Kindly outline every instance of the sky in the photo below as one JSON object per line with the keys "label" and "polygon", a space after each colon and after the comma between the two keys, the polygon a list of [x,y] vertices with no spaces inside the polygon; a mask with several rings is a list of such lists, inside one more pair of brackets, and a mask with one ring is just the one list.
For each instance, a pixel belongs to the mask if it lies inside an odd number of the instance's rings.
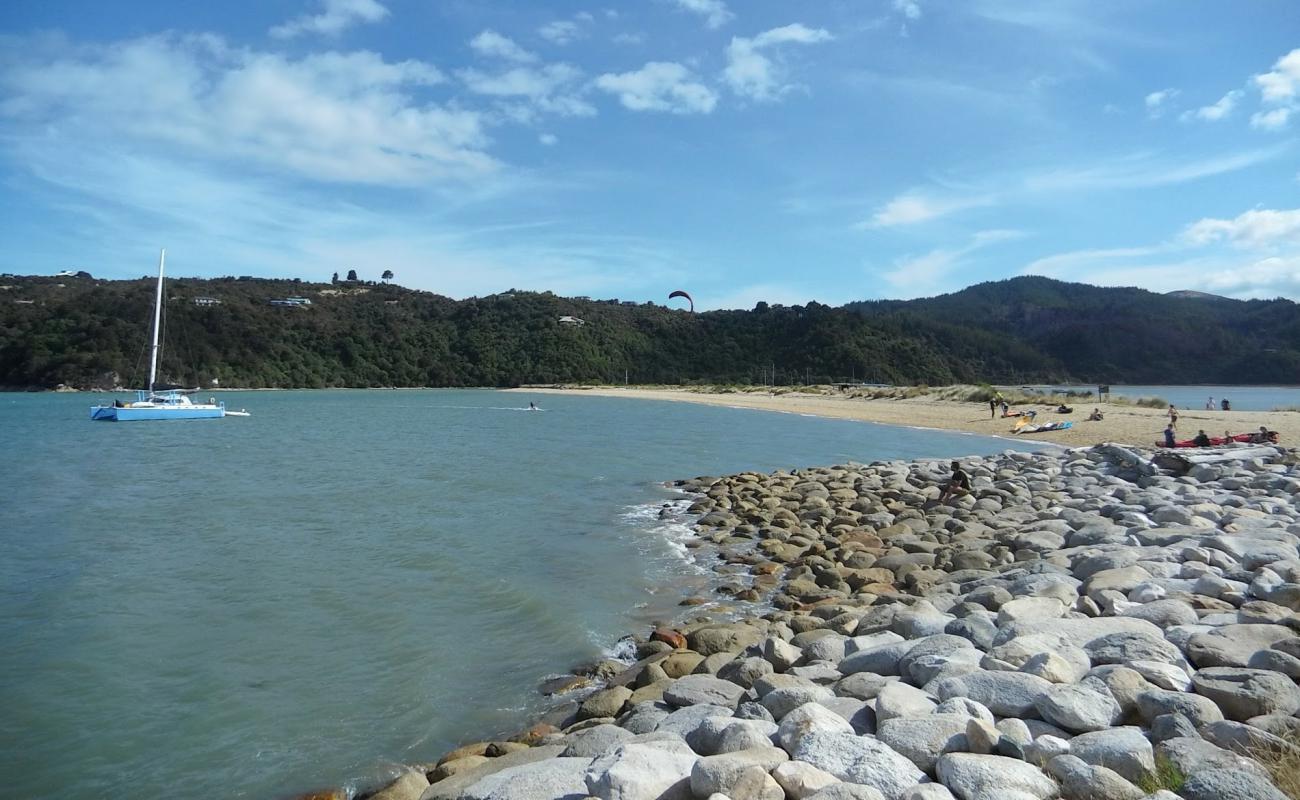
{"label": "sky", "polygon": [[0,272],[35,275],[82,268],[101,278],[135,278],[155,271],[158,248],[168,248],[168,274],[197,277],[240,275],[325,280],[354,268],[366,280],[392,269],[399,284],[460,298],[520,289],[664,303],[672,290],[688,290],[702,309],[931,296],[1022,274],[1162,291],[1190,289],[1241,298],[1300,297],[1300,11],[1292,0],[961,0],[751,0],[641,0],[621,2],[466,0],[168,0],[6,0],[0,17]]}

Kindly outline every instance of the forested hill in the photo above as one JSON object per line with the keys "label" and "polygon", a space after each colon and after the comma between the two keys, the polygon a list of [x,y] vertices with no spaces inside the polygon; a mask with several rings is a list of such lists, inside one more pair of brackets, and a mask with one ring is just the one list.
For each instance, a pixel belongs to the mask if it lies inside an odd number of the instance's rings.
{"label": "forested hill", "polygon": [[[653,305],[556,297],[549,293],[513,292],[459,301],[394,285],[229,279],[168,279],[161,379],[177,385],[243,387],[506,386],[523,383],[586,382],[679,383],[698,382],[761,383],[775,370],[777,383],[859,381],[901,384],[971,382],[1300,383],[1300,307],[1286,300],[1242,302],[1207,296],[1163,296],[1135,289],[1104,289],[1032,277],[982,284],[957,293],[923,300],[784,307],[759,304],[754,310],[695,313]],[[146,378],[145,346],[152,309],[153,280],[103,281],[87,277],[5,277],[0,278],[0,386],[12,389],[137,386]],[[271,305],[291,297],[307,298],[310,305]]]}

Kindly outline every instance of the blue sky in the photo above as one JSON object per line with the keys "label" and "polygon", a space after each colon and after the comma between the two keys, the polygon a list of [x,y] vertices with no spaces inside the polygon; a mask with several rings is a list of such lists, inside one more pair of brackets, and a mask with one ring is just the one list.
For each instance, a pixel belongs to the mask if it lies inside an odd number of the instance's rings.
{"label": "blue sky", "polygon": [[0,271],[37,275],[75,267],[110,279],[146,275],[165,245],[171,274],[284,276],[318,280],[355,268],[366,279],[391,268],[401,284],[463,298],[517,288],[660,302],[681,287],[706,308],[927,296],[1023,274],[1156,290],[1195,289],[1231,296],[1300,298],[1300,18],[1293,1],[1097,0],[826,0],[816,3],[661,0],[601,4],[483,0],[276,0],[230,3],[9,0],[0,10]]}

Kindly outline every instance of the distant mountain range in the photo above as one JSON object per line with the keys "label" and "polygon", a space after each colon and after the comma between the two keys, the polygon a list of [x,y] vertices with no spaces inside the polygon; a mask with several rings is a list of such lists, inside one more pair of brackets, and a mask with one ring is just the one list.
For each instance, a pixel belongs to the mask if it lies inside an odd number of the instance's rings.
{"label": "distant mountain range", "polygon": [[[753,310],[692,313],[662,306],[517,291],[459,301],[394,285],[311,283],[243,278],[169,280],[162,379],[180,385],[243,387],[497,386],[550,382],[731,383],[788,383],[848,381],[937,385],[960,382],[1209,383],[1300,383],[1300,306],[1286,299],[1239,301],[1196,292],[1154,293],[1132,288],[1102,288],[1035,277],[978,284],[953,294],[916,300],[856,302],[843,307],[758,305]],[[142,357],[152,305],[152,280],[104,281],[84,276],[36,277],[0,277],[0,387],[21,388],[137,386],[144,378]]]}

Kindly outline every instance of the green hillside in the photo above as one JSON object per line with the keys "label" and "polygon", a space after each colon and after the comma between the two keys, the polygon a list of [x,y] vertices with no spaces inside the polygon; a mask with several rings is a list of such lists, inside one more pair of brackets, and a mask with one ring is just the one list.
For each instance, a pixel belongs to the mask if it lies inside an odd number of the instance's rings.
{"label": "green hillside", "polygon": [[[397,286],[223,278],[210,280],[169,279],[161,380],[184,386],[271,387],[490,386],[561,382],[677,383],[761,383],[775,366],[777,383],[859,381],[908,384],[917,383],[1060,381],[1166,383],[1300,383],[1300,306],[1285,300],[1244,302],[1204,296],[1167,296],[1134,289],[1105,289],[1030,277],[978,285],[954,294],[924,300],[867,302],[836,308],[815,304],[693,314],[652,304],[564,298],[547,293],[512,292],[461,301]],[[5,276],[0,283],[0,385],[12,389],[137,386],[146,378],[145,343],[154,282]],[[310,306],[274,306],[271,299],[307,297]],[[578,317],[584,324],[564,324],[562,316]],[[199,306],[199,297],[220,301]]]}

